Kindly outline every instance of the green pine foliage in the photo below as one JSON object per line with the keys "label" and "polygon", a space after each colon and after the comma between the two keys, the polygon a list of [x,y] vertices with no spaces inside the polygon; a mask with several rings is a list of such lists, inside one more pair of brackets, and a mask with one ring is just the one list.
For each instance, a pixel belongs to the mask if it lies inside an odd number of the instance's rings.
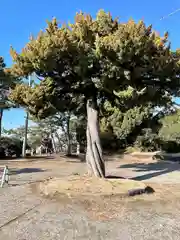
{"label": "green pine foliage", "polygon": [[180,84],[179,51],[172,52],[168,38],[168,32],[161,37],[153,30],[152,26],[146,26],[143,21],[136,22],[131,19],[125,23],[122,23],[112,17],[110,14],[100,10],[94,20],[89,14],[80,13],[76,14],[74,23],[66,25],[59,25],[56,19],[48,22],[47,27],[44,31],[40,31],[37,37],[32,37],[19,54],[12,48],[11,53],[14,63],[10,71],[14,76],[22,78],[34,73],[41,81],[41,83],[31,88],[24,84],[17,85],[11,95],[11,99],[22,106],[27,107],[32,115],[38,118],[46,118],[58,112],[65,112],[69,111],[80,114],[85,114],[85,104],[89,98],[98,103],[99,111],[104,111],[101,106],[105,106],[105,117],[102,113],[101,120],[101,128],[107,129],[111,133],[118,139],[125,141],[132,139],[134,141],[143,128],[153,129],[152,125],[149,126],[149,119],[153,119],[152,114],[153,110],[157,107],[162,107],[169,108],[173,103],[173,97],[178,96]]}
{"label": "green pine foliage", "polygon": [[45,31],[41,31],[36,38],[32,37],[29,43],[25,46],[19,55],[14,49],[11,49],[11,54],[15,63],[11,70],[15,76],[25,77],[34,72],[42,80],[40,84],[31,89],[23,85],[18,85],[10,97],[14,100],[22,105],[26,105],[31,109],[33,114],[39,115],[43,117],[51,114],[51,108],[62,112],[63,107],[69,108],[71,104],[77,105],[77,98],[80,98],[80,102],[94,95],[101,100],[105,98],[117,105],[122,111],[126,111],[134,106],[147,105],[150,101],[153,105],[160,106],[170,104],[172,95],[176,95],[179,87],[179,56],[171,51],[167,32],[162,38],[153,31],[152,26],[146,26],[142,20],[137,23],[130,19],[127,23],[120,23],[109,14],[100,9],[95,20],[89,15],[81,13],[75,15],[75,23],[67,25],[58,25],[56,18],[49,22]]}

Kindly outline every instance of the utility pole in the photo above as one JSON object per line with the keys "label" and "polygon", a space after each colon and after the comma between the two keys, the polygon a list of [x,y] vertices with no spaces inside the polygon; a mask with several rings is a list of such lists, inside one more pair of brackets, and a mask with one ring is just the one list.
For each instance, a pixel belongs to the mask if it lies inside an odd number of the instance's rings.
{"label": "utility pole", "polygon": [[[26,157],[26,153],[27,141],[28,127],[29,114],[27,110],[25,120],[25,131],[23,143],[22,152],[22,157]],[[28,81],[30,88],[31,86],[31,76],[29,76],[29,83]]]}

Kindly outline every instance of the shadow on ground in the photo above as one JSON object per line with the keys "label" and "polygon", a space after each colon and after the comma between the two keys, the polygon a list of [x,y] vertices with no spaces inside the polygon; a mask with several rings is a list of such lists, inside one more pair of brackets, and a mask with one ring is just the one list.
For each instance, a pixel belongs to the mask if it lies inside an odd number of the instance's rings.
{"label": "shadow on ground", "polygon": [[[86,154],[84,153],[82,153],[78,155],[74,154],[68,155],[64,154],[66,155],[62,155],[60,156],[64,158],[67,159],[67,162],[75,162],[73,163],[80,162],[86,162]],[[115,160],[121,159],[123,158],[125,154],[112,154],[105,153],[104,152],[103,157],[106,163],[107,162],[112,161],[117,161]]]}
{"label": "shadow on ground", "polygon": [[75,154],[71,154],[69,155],[65,154],[60,156],[68,161],[66,162],[74,162],[72,163],[81,162],[85,162],[85,154],[81,154],[77,155]]}
{"label": "shadow on ground", "polygon": [[41,160],[55,159],[56,158],[52,155],[50,156],[29,156],[24,158],[20,158],[12,157],[13,158],[8,157],[1,159],[0,158],[0,163],[4,161],[13,162],[13,161],[15,162],[24,160],[30,162]]}
{"label": "shadow on ground", "polygon": [[11,169],[10,171],[10,175],[15,175],[25,173],[34,173],[43,172],[47,171],[40,168],[23,168],[21,169]]}
{"label": "shadow on ground", "polygon": [[24,159],[26,159],[30,160],[28,159],[32,160],[30,159],[35,160],[37,160],[44,159],[42,160],[47,159],[52,159],[56,158],[52,155],[51,156],[47,156],[43,155],[45,156],[41,155],[43,156],[29,156]]}
{"label": "shadow on ground", "polygon": [[147,180],[152,178],[155,177],[165,174],[180,170],[180,164],[178,163],[160,162],[156,162],[154,163],[150,163],[148,164],[142,163],[126,164],[122,165],[119,167],[117,168],[132,169],[132,171],[138,173],[142,172],[143,175],[138,176],[134,177],[133,177],[130,179],[137,180]]}
{"label": "shadow on ground", "polygon": [[104,178],[109,179],[127,179],[125,177],[114,175],[108,175]]}

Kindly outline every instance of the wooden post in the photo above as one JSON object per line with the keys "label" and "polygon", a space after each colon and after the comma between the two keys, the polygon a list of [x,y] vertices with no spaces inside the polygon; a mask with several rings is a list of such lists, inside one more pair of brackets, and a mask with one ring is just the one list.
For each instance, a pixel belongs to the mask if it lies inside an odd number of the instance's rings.
{"label": "wooden post", "polygon": [[1,189],[4,185],[4,183],[7,183],[8,185],[9,179],[9,171],[8,166],[5,166],[4,168],[3,175],[1,179]]}
{"label": "wooden post", "polygon": [[9,181],[9,169],[7,165],[6,168],[6,172],[5,179],[5,183],[7,183],[8,185]]}

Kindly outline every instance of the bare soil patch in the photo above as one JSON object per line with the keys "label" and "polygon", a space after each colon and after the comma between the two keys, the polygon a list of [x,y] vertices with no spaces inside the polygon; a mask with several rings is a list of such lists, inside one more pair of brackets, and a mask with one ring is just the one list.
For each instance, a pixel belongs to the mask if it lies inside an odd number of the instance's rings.
{"label": "bare soil patch", "polygon": [[132,212],[142,209],[149,211],[156,211],[160,214],[172,214],[174,211],[174,206],[176,206],[176,211],[180,210],[180,205],[179,201],[180,195],[180,184],[156,184],[152,183],[148,184],[156,191],[152,194],[144,194],[128,198],[127,193],[129,189],[144,188],[147,186],[142,182],[125,179],[105,179],[89,178],[86,176],[72,176],[64,178],[54,178],[34,185],[36,191],[40,192],[44,197],[55,200],[61,205],[78,207],[82,208],[89,217],[94,220],[106,220],[126,217]]}
{"label": "bare soil patch", "polygon": [[135,181],[127,179],[101,179],[93,177],[81,176],[68,176],[70,177],[62,178],[56,178],[52,179],[40,184],[39,187],[40,191],[47,196],[52,196],[56,193],[65,193],[68,195],[107,195],[122,194],[126,194],[129,189],[144,188],[145,186],[144,182]]}
{"label": "bare soil patch", "polygon": [[122,215],[124,213],[126,204],[128,196],[128,190],[133,189],[145,188],[146,186],[143,182],[130,180],[126,179],[104,179],[90,178],[86,176],[71,176],[64,178],[53,178],[35,185],[33,185],[33,189],[39,192],[47,198],[52,199],[56,199],[60,204],[67,205],[75,205],[84,209],[84,210],[88,215],[91,218],[98,220],[105,220],[113,218],[116,218],[117,212],[118,209],[118,217],[119,215],[119,207]]}

